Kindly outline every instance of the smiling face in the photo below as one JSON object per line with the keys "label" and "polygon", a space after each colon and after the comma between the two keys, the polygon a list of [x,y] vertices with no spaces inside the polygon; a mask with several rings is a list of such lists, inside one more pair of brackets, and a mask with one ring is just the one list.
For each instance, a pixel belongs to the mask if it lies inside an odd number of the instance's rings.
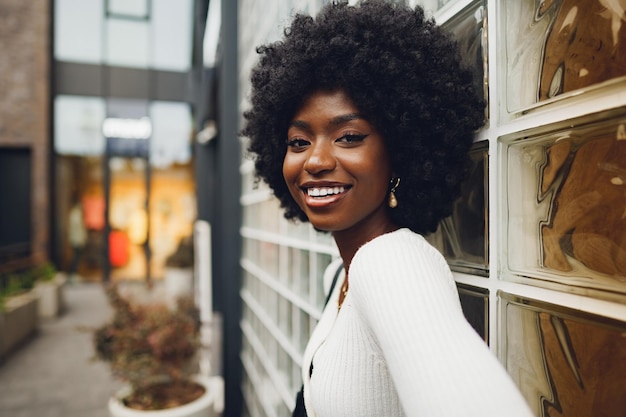
{"label": "smiling face", "polygon": [[337,234],[348,231],[363,235],[362,239],[370,239],[393,228],[387,209],[387,198],[391,175],[390,163],[384,140],[372,124],[363,117],[348,96],[341,91],[318,91],[308,97],[293,118],[288,129],[287,150],[283,164],[283,175],[292,196],[314,227]]}

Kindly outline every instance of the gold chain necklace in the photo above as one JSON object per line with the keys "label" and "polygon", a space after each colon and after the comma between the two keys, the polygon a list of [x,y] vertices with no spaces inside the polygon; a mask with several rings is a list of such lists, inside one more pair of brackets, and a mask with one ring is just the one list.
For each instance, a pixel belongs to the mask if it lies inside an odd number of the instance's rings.
{"label": "gold chain necklace", "polygon": [[338,302],[338,310],[340,309],[347,294],[349,287],[348,281],[348,277],[346,276],[342,284],[340,291]]}

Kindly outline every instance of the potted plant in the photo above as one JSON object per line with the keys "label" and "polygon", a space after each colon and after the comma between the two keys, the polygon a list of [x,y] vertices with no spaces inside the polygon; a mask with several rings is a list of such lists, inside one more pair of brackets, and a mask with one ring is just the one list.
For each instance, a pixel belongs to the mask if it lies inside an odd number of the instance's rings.
{"label": "potted plant", "polygon": [[34,282],[34,290],[39,299],[38,308],[38,313],[41,318],[53,318],[58,316],[62,311],[64,307],[64,288],[66,281],[65,275],[58,272],[51,263],[47,262],[33,268],[30,273]]}
{"label": "potted plant", "polygon": [[184,296],[189,296],[193,294],[194,276],[194,254],[193,241],[191,237],[183,237],[180,241],[175,252],[166,258],[165,265],[165,273],[164,280],[165,292],[169,306],[174,305],[178,298]]}
{"label": "potted plant", "polygon": [[165,305],[132,303],[120,295],[117,286],[113,285],[105,289],[114,313],[112,319],[94,331],[96,357],[109,363],[114,374],[128,385],[109,400],[109,411],[112,417],[144,416],[153,414],[166,417],[209,416],[213,405],[213,394],[208,388],[209,380],[197,375],[197,354],[199,347],[199,316],[192,299],[187,297],[180,299],[175,309]]}

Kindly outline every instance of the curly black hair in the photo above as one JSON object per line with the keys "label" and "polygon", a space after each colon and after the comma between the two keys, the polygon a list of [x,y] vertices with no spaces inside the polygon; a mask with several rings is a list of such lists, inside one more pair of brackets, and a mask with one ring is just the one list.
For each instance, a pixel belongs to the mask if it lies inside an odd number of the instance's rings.
{"label": "curly black hair", "polygon": [[418,7],[412,8],[379,0],[367,0],[355,7],[343,2],[334,2],[325,6],[315,18],[301,14],[296,15],[282,40],[257,48],[261,60],[251,73],[251,108],[244,113],[245,124],[240,134],[249,138],[248,151],[253,154],[257,178],[265,181],[280,201],[287,219],[308,220],[291,196],[282,174],[282,165],[287,150],[286,141],[288,124],[307,96],[316,91],[343,90],[367,120],[374,125],[386,141],[393,171],[402,180],[395,194],[400,205],[389,210],[392,221],[423,235],[435,231],[439,222],[450,214],[469,164],[468,152],[473,142],[475,132],[484,122],[484,102],[474,87],[471,71],[463,67],[455,41]]}

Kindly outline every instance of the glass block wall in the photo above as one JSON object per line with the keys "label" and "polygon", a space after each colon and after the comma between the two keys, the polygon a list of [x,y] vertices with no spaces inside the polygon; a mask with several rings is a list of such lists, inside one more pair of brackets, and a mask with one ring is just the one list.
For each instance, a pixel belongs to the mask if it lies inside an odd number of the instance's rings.
{"label": "glass block wall", "polygon": [[[295,224],[284,219],[278,203],[264,184],[255,185],[252,161],[243,159],[241,164],[243,217],[241,231],[243,244],[241,261],[242,273],[242,351],[244,416],[290,416],[295,402],[295,394],[301,386],[300,366],[303,352],[310,334],[319,318],[324,299],[322,276],[325,268],[338,253],[330,235],[315,232],[308,224]],[[319,0],[291,1],[270,1],[244,0],[239,2],[240,70],[241,111],[247,106],[246,95],[249,88],[249,73],[257,58],[255,46],[278,39],[294,10],[302,10],[314,14],[324,2]]]}
{"label": "glass block wall", "polygon": [[[484,127],[477,135],[470,178],[453,212],[428,239],[443,252],[453,271],[466,317],[508,370],[537,416],[559,415],[576,416],[602,415],[622,416],[626,409],[622,386],[626,368],[626,215],[626,24],[623,5],[597,0],[562,0],[555,2],[488,0],[410,0],[410,5],[422,4],[430,15],[457,36],[466,63],[474,68],[475,82],[487,101]],[[313,231],[309,226],[284,222],[277,203],[262,184],[253,188],[253,166],[242,157],[243,253],[240,261],[243,273],[242,364],[245,415],[257,417],[288,417],[300,384],[300,359],[308,336],[317,321],[323,299],[321,279],[324,268],[338,254],[330,237]],[[256,60],[255,46],[278,38],[295,10],[316,13],[324,1],[239,0],[240,112],[247,107],[248,75]]]}

